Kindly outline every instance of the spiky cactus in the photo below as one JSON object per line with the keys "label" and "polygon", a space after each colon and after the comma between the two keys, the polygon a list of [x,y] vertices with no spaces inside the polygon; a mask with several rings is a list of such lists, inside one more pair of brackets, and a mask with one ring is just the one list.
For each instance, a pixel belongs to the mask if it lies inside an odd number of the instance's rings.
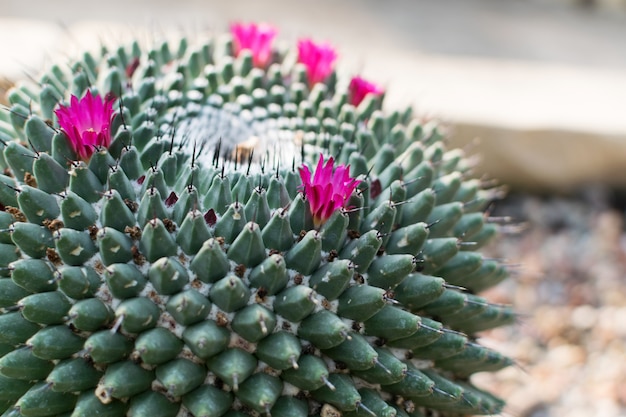
{"label": "spiky cactus", "polygon": [[147,48],[137,44],[85,54],[68,65],[54,65],[35,83],[22,83],[9,93],[10,111],[0,114],[2,185],[0,189],[0,413],[4,416],[274,416],[402,416],[499,414],[504,402],[469,382],[474,372],[495,371],[511,364],[511,360],[477,343],[478,332],[513,322],[512,309],[490,303],[476,294],[507,277],[506,267],[475,252],[498,231],[482,211],[498,191],[468,177],[469,166],[461,151],[445,151],[439,129],[412,119],[410,111],[381,112],[382,90],[359,77],[345,83],[333,72],[334,49],[305,40],[298,51],[273,49],[274,29],[252,25],[232,27],[232,36],[222,41],[163,43]]}

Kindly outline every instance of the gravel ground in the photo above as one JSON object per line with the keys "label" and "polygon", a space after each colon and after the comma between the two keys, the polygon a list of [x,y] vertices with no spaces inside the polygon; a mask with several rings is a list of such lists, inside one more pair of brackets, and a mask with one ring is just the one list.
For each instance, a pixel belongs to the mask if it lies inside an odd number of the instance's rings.
{"label": "gravel ground", "polygon": [[512,215],[513,223],[507,228],[514,230],[522,226],[522,232],[504,235],[488,249],[488,255],[505,259],[511,266],[513,278],[484,295],[492,301],[514,304],[520,313],[519,325],[492,331],[484,337],[483,341],[516,359],[518,365],[490,375],[475,375],[476,381],[507,399],[509,404],[503,415],[519,417],[626,417],[626,281],[626,239],[624,212],[611,192],[596,187],[569,198],[544,198],[526,195],[511,196],[497,204],[495,215]]}

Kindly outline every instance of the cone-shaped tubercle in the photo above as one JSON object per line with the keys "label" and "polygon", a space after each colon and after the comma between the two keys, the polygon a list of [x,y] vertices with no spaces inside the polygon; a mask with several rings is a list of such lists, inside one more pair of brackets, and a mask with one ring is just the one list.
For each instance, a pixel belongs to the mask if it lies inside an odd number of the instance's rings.
{"label": "cone-shaped tubercle", "polygon": [[216,222],[214,230],[214,235],[217,237],[223,237],[225,242],[229,244],[233,242],[237,236],[241,233],[247,223],[245,214],[244,207],[241,203],[236,202],[229,205],[226,211]]}
{"label": "cone-shaped tubercle", "polygon": [[329,372],[326,364],[323,359],[313,355],[305,354],[300,357],[297,363],[298,367],[292,367],[285,370],[281,373],[282,379],[295,386],[301,389],[311,391],[315,390],[325,385],[328,380]]}
{"label": "cone-shaped tubercle", "polygon": [[245,265],[247,267],[254,267],[261,263],[266,258],[265,248],[261,232],[259,225],[253,222],[248,222],[229,247],[227,257],[237,263]]}
{"label": "cone-shaped tubercle", "polygon": [[[23,343],[36,333],[41,328],[38,324],[30,322],[23,317],[20,312],[16,311],[16,312],[7,313],[0,316],[0,330],[3,332],[0,335],[0,343],[5,343],[15,345]],[[11,377],[11,375],[5,374],[2,369],[2,362],[0,362],[0,371],[6,376]]]}
{"label": "cone-shaped tubercle", "polygon": [[240,309],[247,305],[250,295],[250,290],[240,278],[232,274],[230,274],[218,281],[211,287],[209,295],[214,304],[224,311],[232,312]]}
{"label": "cone-shaped tubercle", "polygon": [[329,300],[333,300],[337,298],[347,289],[354,274],[354,265],[351,261],[344,259],[338,259],[321,267],[314,272],[310,279],[309,285],[317,292],[325,297]]}
{"label": "cone-shaped tubercle", "polygon": [[156,365],[169,362],[175,358],[181,351],[183,347],[183,342],[168,330],[162,327],[156,327],[140,334],[135,343],[133,356],[137,356],[145,363],[149,365]]}
{"label": "cone-shaped tubercle", "polygon": [[386,305],[385,294],[385,290],[367,285],[356,285],[348,288],[339,298],[337,312],[339,316],[353,320],[362,321],[366,320],[375,314]]}
{"label": "cone-shaped tubercle", "polygon": [[298,368],[298,360],[300,356],[302,348],[299,339],[291,333],[282,331],[273,334],[259,342],[255,355],[261,360],[269,365],[274,369],[283,370],[291,368]]}
{"label": "cone-shaped tubercle", "polygon": [[462,183],[463,177],[462,179],[463,174],[460,172],[455,170],[449,174],[441,176],[433,182],[432,187],[435,191],[437,195],[437,205],[443,205],[452,202]]}
{"label": "cone-shaped tubercle", "polygon": [[210,301],[204,296],[192,288],[187,290],[173,295],[168,301],[166,308],[167,310],[177,322],[183,325],[193,324],[206,318],[210,311],[211,305]]}
{"label": "cone-shaped tubercle", "polygon": [[[17,222],[11,225],[11,238],[16,247],[25,254],[33,258],[45,258],[48,248],[54,247],[54,241],[51,230],[46,227],[31,223],[21,222]],[[18,258],[15,249],[9,258]],[[9,247],[13,245],[5,245]]]}
{"label": "cone-shaped tubercle", "polygon": [[12,172],[13,176],[20,181],[24,180],[25,173],[33,173],[33,163],[37,156],[33,151],[19,144],[18,141],[10,141],[4,148],[4,158]]}
{"label": "cone-shaped tubercle", "polygon": [[288,268],[293,269],[305,275],[308,275],[312,273],[318,268],[321,261],[321,250],[322,242],[321,235],[315,230],[311,230],[285,254],[285,259]]}
{"label": "cone-shaped tubercle", "polygon": [[257,365],[257,360],[255,356],[239,348],[229,348],[218,355],[211,358],[207,363],[208,368],[232,388],[234,392],[237,392],[240,384],[252,375]]}
{"label": "cone-shaped tubercle", "polygon": [[36,293],[49,291],[53,291],[57,289],[57,283],[54,276],[52,265],[48,262],[41,259],[29,259],[28,258],[18,260],[10,264],[11,272],[11,277],[14,283],[32,293]]}
{"label": "cone-shaped tubercle", "polygon": [[246,340],[253,343],[257,342],[271,334],[276,326],[276,318],[274,313],[266,308],[258,304],[251,304],[240,310],[236,314],[231,324],[232,329]]}
{"label": "cone-shaped tubercle", "polygon": [[287,284],[289,279],[284,258],[278,254],[274,254],[265,259],[262,263],[250,271],[249,281],[252,287],[257,288],[263,288],[268,295],[273,295],[282,290]]}
{"label": "cone-shaped tubercle", "polygon": [[333,313],[327,310],[320,310],[303,320],[298,328],[298,336],[307,340],[320,349],[329,349],[338,345],[344,341],[348,336],[348,329],[345,323]]}
{"label": "cone-shaped tubercle", "polygon": [[382,338],[386,340],[393,340],[410,336],[418,330],[420,323],[420,317],[391,305],[387,305],[364,323],[365,329],[365,334]]}
{"label": "cone-shaped tubercle", "polygon": [[359,417],[365,414],[364,410],[370,410],[366,413],[380,417],[397,417],[397,412],[393,407],[383,400],[376,390],[369,388],[360,388],[358,391],[361,397],[361,402],[359,408],[355,411],[344,413],[345,417]]}
{"label": "cone-shaped tubercle", "polygon": [[245,405],[260,413],[267,413],[272,407],[282,392],[283,386],[281,379],[262,372],[254,374],[250,377],[241,385],[237,394],[237,398]]}
{"label": "cone-shaped tubercle", "polygon": [[459,241],[455,238],[434,238],[432,239],[427,239],[418,257],[424,261],[421,266],[423,274],[431,274],[435,271],[440,268],[449,260],[459,252]]}
{"label": "cone-shaped tubercle", "polygon": [[40,153],[33,163],[33,173],[37,182],[37,187],[41,190],[48,193],[58,193],[66,189],[69,183],[69,175],[67,169],[60,164],[53,158],[49,155],[45,153]]}
{"label": "cone-shaped tubercle", "polygon": [[194,415],[200,416],[223,415],[230,409],[233,401],[233,397],[231,393],[229,393],[210,385],[203,385],[183,396],[182,402],[186,409],[190,411]]}
{"label": "cone-shaped tubercle", "polygon": [[135,226],[136,220],[134,215],[125,203],[120,194],[117,190],[113,189],[104,193],[103,203],[100,216],[100,219],[103,226],[112,228],[124,233],[125,228]]}
{"label": "cone-shaped tubercle", "polygon": [[168,187],[166,183],[164,178],[163,173],[158,167],[154,166],[147,170],[145,178],[142,184],[142,187],[140,193],[142,195],[146,193],[150,189],[152,188],[157,189],[161,196],[166,196],[169,194]]}
{"label": "cone-shaped tubercle", "polygon": [[412,350],[415,358],[431,360],[437,360],[453,356],[463,351],[467,345],[468,339],[465,335],[451,331],[446,331],[442,336],[432,343]]}
{"label": "cone-shaped tubercle", "polygon": [[55,360],[68,358],[83,348],[85,340],[81,337],[77,335],[68,327],[64,325],[58,325],[54,326],[48,326],[41,329],[25,343],[32,349],[34,355],[42,359]]}
{"label": "cone-shaped tubercle", "polygon": [[98,298],[87,298],[76,302],[69,310],[67,314],[73,326],[80,330],[93,332],[112,322],[114,318],[114,312],[110,307]]}
{"label": "cone-shaped tubercle", "polygon": [[[428,217],[434,208],[436,196],[435,192],[431,188],[427,188],[412,197],[410,197],[402,207],[402,212],[399,223],[403,226],[406,226],[420,222],[427,222]],[[410,183],[404,183],[409,187]]]}
{"label": "cone-shaped tubercle", "polygon": [[136,197],[136,193],[130,180],[120,165],[115,165],[110,167],[109,174],[107,180],[108,187],[112,190],[116,190],[120,195],[123,200],[135,201]]}
{"label": "cone-shaped tubercle", "polygon": [[273,306],[275,311],[287,320],[294,322],[299,322],[311,314],[317,305],[318,303],[315,292],[309,287],[305,285],[294,285],[277,294]]}
{"label": "cone-shaped tubercle", "polygon": [[133,362],[129,361],[123,361],[108,366],[103,377],[95,391],[97,396],[105,403],[111,398],[123,399],[131,397],[145,391],[150,385],[154,377],[154,372],[145,369]]}
{"label": "cone-shaped tubercle", "polygon": [[23,185],[18,193],[17,199],[19,207],[30,223],[42,224],[44,220],[52,220],[58,217],[60,213],[59,206],[55,197],[52,195],[37,188],[34,188],[27,185]]}
{"label": "cone-shaped tubercle", "polygon": [[325,223],[321,226],[320,231],[322,238],[322,249],[325,251],[338,250],[343,247],[346,238],[349,221],[349,215],[343,210],[336,210]]}
{"label": "cone-shaped tubercle", "polygon": [[232,198],[236,201],[243,201],[248,202],[252,196],[253,190],[253,186],[251,177],[247,175],[240,175],[232,189]]}
{"label": "cone-shaped tubercle", "polygon": [[412,364],[413,363],[408,362],[404,362],[407,366],[407,372],[405,377],[402,381],[392,384],[384,385],[384,389],[388,392],[395,394],[404,396],[405,398],[414,399],[418,399],[430,395],[434,386],[434,382]]}
{"label": "cone-shaped tubercle", "polygon": [[19,301],[19,305],[22,315],[28,320],[32,322],[46,325],[53,324],[62,324],[65,320],[67,314],[70,309],[71,304],[65,295],[59,291],[46,292],[29,295]]}
{"label": "cone-shaped tubercle", "polygon": [[429,215],[426,221],[429,225],[429,237],[431,238],[446,237],[450,235],[456,224],[463,217],[463,204],[459,202],[452,202],[445,204],[435,206]]}
{"label": "cone-shaped tubercle", "polygon": [[104,187],[102,183],[94,173],[82,162],[78,163],[74,162],[72,168],[69,172],[70,177],[69,190],[77,194],[89,203],[94,203],[99,200],[104,189]]}
{"label": "cone-shaped tubercle", "polygon": [[174,256],[177,254],[178,246],[170,233],[166,228],[163,222],[158,217],[147,222],[142,234],[140,245],[142,253],[144,254],[149,262],[154,262],[158,259],[163,257]]}
{"label": "cone-shaped tubercle", "polygon": [[108,287],[114,297],[121,299],[131,298],[139,295],[139,294],[144,288],[147,281],[143,274],[134,265],[125,263],[119,263],[108,266],[105,270],[104,276]]}
{"label": "cone-shaped tubercle", "polygon": [[17,304],[18,301],[25,297],[30,295],[31,293],[19,286],[13,281],[10,279],[2,279],[0,282],[0,308],[13,307]]}
{"label": "cone-shaped tubercle", "polygon": [[356,410],[361,400],[361,398],[350,376],[345,374],[333,373],[328,376],[329,385],[324,385],[311,393],[314,399],[321,402],[329,403],[338,409],[343,412]]}
{"label": "cone-shaped tubercle", "polygon": [[189,214],[199,210],[198,197],[198,191],[194,185],[186,185],[178,195],[178,199],[174,205],[172,212],[172,217],[175,222],[180,225]]}
{"label": "cone-shaped tubercle", "polygon": [[445,289],[445,282],[442,278],[425,275],[418,273],[412,273],[396,288],[395,297],[402,305],[411,310],[416,310],[438,299],[443,293]]}
{"label": "cone-shaped tubercle", "polygon": [[388,254],[409,254],[415,256],[418,254],[425,242],[428,236],[428,228],[426,223],[421,222],[399,228],[393,231],[385,247]]}
{"label": "cone-shaped tubercle", "polygon": [[95,254],[98,250],[87,232],[79,231],[67,228],[62,228],[54,233],[53,237],[55,242],[56,250],[61,259],[65,264],[73,266],[81,266]]}
{"label": "cone-shaped tubercle", "polygon": [[405,279],[415,268],[415,259],[412,255],[404,254],[392,255],[382,256],[375,259],[367,270],[367,284],[385,289],[393,289]]}
{"label": "cone-shaped tubercle", "polygon": [[177,154],[173,152],[168,151],[161,155],[157,165],[162,173],[165,183],[168,187],[172,187],[178,179],[177,175],[178,173],[178,167]]}
{"label": "cone-shaped tubercle", "polygon": [[298,193],[289,206],[289,216],[291,229],[296,233],[298,233],[303,230],[313,230],[313,217],[308,202],[302,193]]}
{"label": "cone-shaped tubercle", "polygon": [[116,162],[114,158],[110,154],[106,148],[100,148],[92,154],[89,160],[88,164],[88,168],[95,174],[98,179],[102,184],[106,184],[108,175],[109,167],[114,166]]}
{"label": "cone-shaped tubercle", "polygon": [[90,357],[95,363],[104,364],[114,363],[119,361],[126,357],[131,353],[133,346],[133,341],[120,333],[113,332],[109,329],[105,329],[92,334],[85,343],[84,347]]}
{"label": "cone-shaped tubercle", "polygon": [[162,257],[152,263],[148,272],[148,277],[154,288],[160,295],[171,295],[179,293],[189,282],[189,277],[186,268],[174,257]]}
{"label": "cone-shaped tubercle", "polygon": [[77,230],[84,230],[95,223],[98,216],[95,210],[91,204],[77,194],[69,190],[63,194],[60,207],[61,214],[65,227],[71,228]]}
{"label": "cone-shaped tubercle", "polygon": [[127,235],[114,228],[104,227],[98,231],[96,236],[101,257],[103,264],[107,266],[116,263],[125,263],[131,261],[133,257],[132,250],[132,241]]}
{"label": "cone-shaped tubercle", "polygon": [[148,222],[155,219],[163,220],[169,217],[169,211],[165,205],[161,194],[157,188],[148,188],[142,197],[136,215],[138,225],[144,225]]}
{"label": "cone-shaped tubercle", "polygon": [[227,209],[233,202],[229,179],[227,176],[215,175],[208,191],[207,192],[202,205],[207,209],[212,208],[219,214],[224,214]]}
{"label": "cone-shaped tubercle", "polygon": [[187,327],[183,333],[183,339],[187,347],[197,356],[206,360],[226,349],[230,340],[230,331],[224,327],[219,327],[213,320],[206,320]]}
{"label": "cone-shaped tubercle", "polygon": [[154,328],[160,315],[160,310],[149,298],[140,297],[123,300],[115,310],[116,320],[121,320],[121,328],[128,333],[140,333],[148,329]]}
{"label": "cone-shaped tubercle", "polygon": [[16,404],[22,415],[55,415],[70,411],[74,408],[77,400],[76,396],[70,393],[64,393],[56,392],[51,389],[50,385],[45,382],[39,382],[34,386],[19,399]]}
{"label": "cone-shaped tubercle", "polygon": [[292,247],[294,241],[293,234],[290,224],[287,210],[280,209],[275,211],[266,225],[262,230],[263,241],[266,247],[270,249],[274,249],[282,252],[287,250]]}
{"label": "cone-shaped tubercle", "polygon": [[340,258],[349,259],[356,265],[356,270],[362,273],[366,271],[375,258],[382,244],[382,238],[379,232],[375,230],[370,230],[370,231],[362,235],[357,239],[354,239],[348,243],[340,253]]}
{"label": "cone-shaped tubercle", "polygon": [[83,358],[71,358],[59,362],[45,380],[50,383],[53,391],[58,392],[78,392],[90,389],[95,387],[102,376],[103,372],[96,370],[88,361]]}
{"label": "cone-shaped tubercle", "polygon": [[271,415],[275,417],[304,417],[308,416],[308,405],[305,401],[289,396],[281,396],[274,405],[271,410]]}
{"label": "cone-shaped tubercle", "polygon": [[358,377],[370,383],[385,385],[400,382],[405,377],[407,370],[407,365],[394,356],[388,349],[374,346],[374,348],[378,356],[375,365],[363,371],[354,371],[353,374]]}
{"label": "cone-shaped tubercle", "polygon": [[190,268],[200,280],[206,283],[213,283],[225,277],[230,269],[230,263],[219,242],[215,239],[209,239],[204,242],[200,250],[190,264]]}
{"label": "cone-shaped tubercle", "polygon": [[267,193],[267,198],[270,209],[278,209],[286,206],[290,203],[291,199],[287,190],[283,179],[276,175],[273,175],[270,179],[268,188]]}
{"label": "cone-shaped tubercle", "polygon": [[271,217],[271,213],[267,198],[267,192],[262,188],[257,187],[251,194],[245,206],[245,217],[255,222],[263,229]]}
{"label": "cone-shaped tubercle", "polygon": [[470,287],[467,283],[465,278],[475,272],[481,267],[483,260],[482,254],[471,251],[460,251],[445,263],[442,267],[435,271],[435,275],[442,277],[450,284]]}
{"label": "cone-shaped tubercle", "polygon": [[17,191],[16,193],[17,184],[15,179],[11,177],[0,174],[0,201],[3,205],[7,206],[18,207],[17,198]]}
{"label": "cone-shaped tubercle", "polygon": [[167,387],[167,394],[173,397],[179,397],[190,392],[200,385],[206,376],[206,368],[187,359],[179,358],[157,367],[156,372],[156,376],[163,386]]}
{"label": "cone-shaped tubercle", "polygon": [[[128,414],[138,416],[142,415],[149,416],[154,416],[159,415],[165,417],[176,417],[180,408],[180,404],[176,402],[172,402],[163,394],[149,390],[143,393],[133,397],[130,402],[130,406],[128,409]],[[122,411],[120,415],[124,415],[127,411]]]}
{"label": "cone-shaped tubercle", "polygon": [[422,317],[418,331],[407,337],[386,342],[388,347],[407,349],[411,350],[431,344],[443,336],[444,332],[442,330],[443,326],[441,323],[426,317]]}
{"label": "cone-shaped tubercle", "polygon": [[120,156],[118,166],[122,168],[128,179],[132,180],[136,180],[144,175],[144,171],[140,161],[139,154],[135,146],[128,146],[123,149]]}
{"label": "cone-shaped tubercle", "polygon": [[378,358],[378,354],[364,337],[358,333],[350,332],[349,337],[340,344],[332,348],[324,350],[324,353],[334,360],[342,362],[351,370],[365,370],[374,366]]}
{"label": "cone-shaped tubercle", "polygon": [[60,271],[60,277],[57,276],[59,288],[68,296],[76,300],[93,297],[99,289],[102,283],[102,279],[98,273],[92,268],[88,266],[81,267],[79,266],[64,266]]}

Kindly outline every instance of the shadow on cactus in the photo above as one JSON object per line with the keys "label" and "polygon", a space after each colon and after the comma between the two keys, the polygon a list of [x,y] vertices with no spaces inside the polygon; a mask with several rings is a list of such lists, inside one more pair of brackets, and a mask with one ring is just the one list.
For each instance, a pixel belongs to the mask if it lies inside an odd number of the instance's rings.
{"label": "shadow on cactus", "polygon": [[103,47],[99,54],[85,53],[68,67],[53,65],[36,83],[22,83],[9,92],[10,110],[0,114],[1,157],[0,226],[0,412],[4,417],[29,416],[291,416],[450,416],[500,413],[504,402],[471,384],[471,374],[508,367],[513,361],[477,343],[477,333],[515,321],[511,308],[491,303],[476,294],[506,278],[506,267],[475,252],[498,231],[483,211],[499,191],[470,178],[468,162],[460,151],[445,151],[438,128],[412,118],[411,111],[381,112],[383,89],[359,77],[343,81],[334,71],[336,53],[332,47],[303,39],[297,48],[282,50],[272,45],[276,30],[267,26],[233,25],[230,38],[196,43],[183,38],[176,47],[166,42],[147,49],[136,43],[115,49]]}

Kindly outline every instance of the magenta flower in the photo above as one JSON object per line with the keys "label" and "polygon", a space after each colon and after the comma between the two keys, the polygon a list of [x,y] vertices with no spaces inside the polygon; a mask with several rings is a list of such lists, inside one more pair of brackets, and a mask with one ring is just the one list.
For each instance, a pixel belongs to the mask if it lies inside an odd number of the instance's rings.
{"label": "magenta flower", "polygon": [[349,87],[349,99],[351,104],[357,107],[368,94],[372,94],[376,96],[381,96],[384,92],[383,88],[377,85],[358,76],[352,78]]}
{"label": "magenta flower", "polygon": [[310,39],[303,39],[298,41],[298,62],[304,64],[306,68],[309,84],[312,85],[319,82],[324,82],[329,75],[333,72],[334,63],[337,57],[335,49],[330,44],[316,44]]}
{"label": "magenta flower", "polygon": [[253,58],[253,64],[257,67],[265,68],[272,57],[272,44],[278,30],[268,24],[262,23],[258,24],[254,23],[247,24],[235,23],[231,25],[230,30],[233,37],[234,56],[238,56],[242,50],[246,49],[251,51]]}
{"label": "magenta flower", "polygon": [[110,95],[104,100],[98,95],[93,96],[89,90],[81,100],[72,95],[70,102],[70,106],[65,106],[61,105],[55,112],[59,122],[60,127],[68,138],[73,149],[80,159],[84,160],[88,160],[93,153],[96,147],[108,147],[111,142],[111,136],[110,127],[113,116],[113,103],[116,99]]}
{"label": "magenta flower", "polygon": [[338,209],[344,207],[348,199],[360,181],[350,177],[349,172],[349,165],[338,164],[335,168],[333,159],[331,156],[325,164],[324,159],[321,154],[313,179],[309,168],[305,165],[299,168],[299,172],[302,182],[302,189],[305,196],[309,203],[313,218],[315,227],[318,228]]}

